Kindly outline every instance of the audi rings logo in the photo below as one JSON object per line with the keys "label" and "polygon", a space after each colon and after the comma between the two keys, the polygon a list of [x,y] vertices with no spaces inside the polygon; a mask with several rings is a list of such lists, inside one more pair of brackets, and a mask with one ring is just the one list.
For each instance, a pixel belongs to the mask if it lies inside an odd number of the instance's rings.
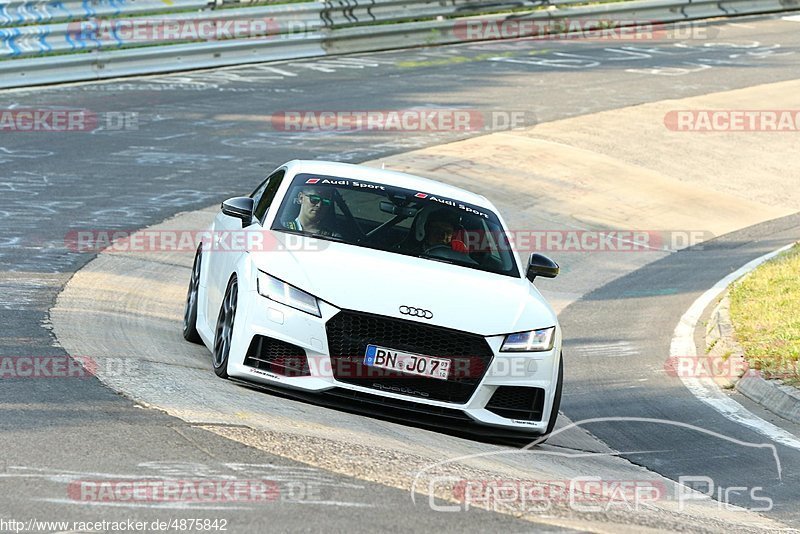
{"label": "audi rings logo", "polygon": [[431,311],[423,309],[413,307],[405,306],[400,306],[399,310],[401,314],[428,319],[432,319],[433,315]]}

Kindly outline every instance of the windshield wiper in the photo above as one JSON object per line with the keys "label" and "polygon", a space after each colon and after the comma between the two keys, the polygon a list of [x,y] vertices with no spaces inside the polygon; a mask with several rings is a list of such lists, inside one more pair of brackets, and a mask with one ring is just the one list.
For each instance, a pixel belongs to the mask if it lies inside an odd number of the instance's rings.
{"label": "windshield wiper", "polygon": [[309,233],[305,233],[301,235],[304,235],[310,237],[327,240],[346,243],[352,244],[347,240],[345,238],[331,235]]}
{"label": "windshield wiper", "polygon": [[439,262],[455,265],[464,265],[460,263],[453,260],[437,257],[434,256],[420,255],[419,258],[426,259]]}
{"label": "windshield wiper", "polygon": [[313,233],[305,231],[293,230],[282,228],[272,228],[275,230],[284,233],[301,236],[328,240],[350,244],[353,244],[342,237],[333,236],[331,235],[326,235],[318,233]]}

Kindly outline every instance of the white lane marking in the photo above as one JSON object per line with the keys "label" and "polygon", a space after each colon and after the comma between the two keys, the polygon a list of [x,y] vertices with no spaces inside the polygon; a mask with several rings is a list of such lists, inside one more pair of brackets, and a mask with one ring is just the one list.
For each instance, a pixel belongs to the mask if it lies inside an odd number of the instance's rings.
{"label": "white lane marking", "polygon": [[74,505],[96,507],[133,508],[167,509],[180,510],[217,510],[221,511],[236,510],[251,510],[253,507],[232,506],[204,505],[177,503],[136,503],[126,502],[122,503],[114,502],[90,501],[79,501],[62,498],[36,498],[30,500],[60,504]]}
{"label": "white lane marking", "polygon": [[800,22],[800,15],[794,15],[792,16],[788,16],[782,17],[782,20],[794,22]]}
{"label": "white lane marking", "polygon": [[593,356],[607,356],[611,357],[616,356],[632,356],[639,355],[641,352],[630,343],[625,341],[616,342],[603,344],[595,344],[578,347],[577,352]]}
{"label": "white lane marking", "polygon": [[[238,510],[249,510],[253,509],[252,507],[216,505],[173,503],[135,503],[127,502],[123,503],[111,502],[89,501],[78,501],[61,498],[36,498],[30,500],[60,504],[107,507],[132,508],[167,509],[188,510],[217,510],[221,511]],[[290,504],[320,506],[330,506],[354,508],[374,508],[375,505],[366,503],[342,501],[290,500],[281,504]]]}
{"label": "white lane marking", "polygon": [[167,140],[176,138],[183,137],[194,134],[188,132],[187,133],[183,133],[171,135],[163,137],[157,137],[153,138],[154,140],[159,141]]}
{"label": "white lane marking", "polygon": [[325,501],[303,500],[299,500],[297,501],[288,501],[284,504],[316,505],[327,506],[352,507],[359,508],[373,508],[377,506],[367,503],[354,502],[338,501]]}
{"label": "white lane marking", "polygon": [[[681,380],[685,386],[696,398],[709,405],[729,420],[747,427],[772,440],[785,446],[800,450],[800,439],[787,431],[757,416],[729,397],[709,378],[696,378],[680,376]],[[699,297],[683,315],[675,329],[670,347],[670,357],[696,357],[694,334],[701,315],[706,308],[727,289],[730,284],[742,276],[750,272],[766,261],[791,248],[791,244],[755,259],[723,278]]]}
{"label": "white lane marking", "polygon": [[296,77],[297,73],[276,67],[273,66],[259,65],[260,66],[250,67],[252,70],[264,72],[269,72],[280,76],[287,77]]}

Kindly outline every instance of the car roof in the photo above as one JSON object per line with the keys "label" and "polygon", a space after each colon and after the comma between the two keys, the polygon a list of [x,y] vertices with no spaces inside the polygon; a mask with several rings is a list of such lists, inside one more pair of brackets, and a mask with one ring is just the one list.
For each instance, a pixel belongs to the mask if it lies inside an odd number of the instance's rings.
{"label": "car roof", "polygon": [[397,187],[416,190],[430,194],[450,198],[490,209],[496,212],[496,209],[490,201],[481,195],[463,189],[430,179],[400,172],[359,165],[317,160],[293,160],[285,164],[289,171],[294,174],[307,173],[333,176],[343,178],[375,182]]}

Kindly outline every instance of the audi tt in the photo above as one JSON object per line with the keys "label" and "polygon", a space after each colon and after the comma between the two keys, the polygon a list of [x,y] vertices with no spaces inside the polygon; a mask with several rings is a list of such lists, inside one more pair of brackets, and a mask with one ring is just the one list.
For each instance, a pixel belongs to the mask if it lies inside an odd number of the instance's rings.
{"label": "audi tt", "polygon": [[188,341],[203,343],[210,350],[216,375],[329,404],[340,404],[392,418],[429,421],[433,424],[492,435],[546,436],[555,427],[563,382],[562,335],[555,312],[532,283],[538,277],[555,278],[559,265],[536,252],[523,263],[512,247],[513,237],[493,204],[481,195],[425,178],[363,166],[317,161],[290,161],[270,174],[250,195],[225,200],[195,255],[185,307],[183,334]]}

